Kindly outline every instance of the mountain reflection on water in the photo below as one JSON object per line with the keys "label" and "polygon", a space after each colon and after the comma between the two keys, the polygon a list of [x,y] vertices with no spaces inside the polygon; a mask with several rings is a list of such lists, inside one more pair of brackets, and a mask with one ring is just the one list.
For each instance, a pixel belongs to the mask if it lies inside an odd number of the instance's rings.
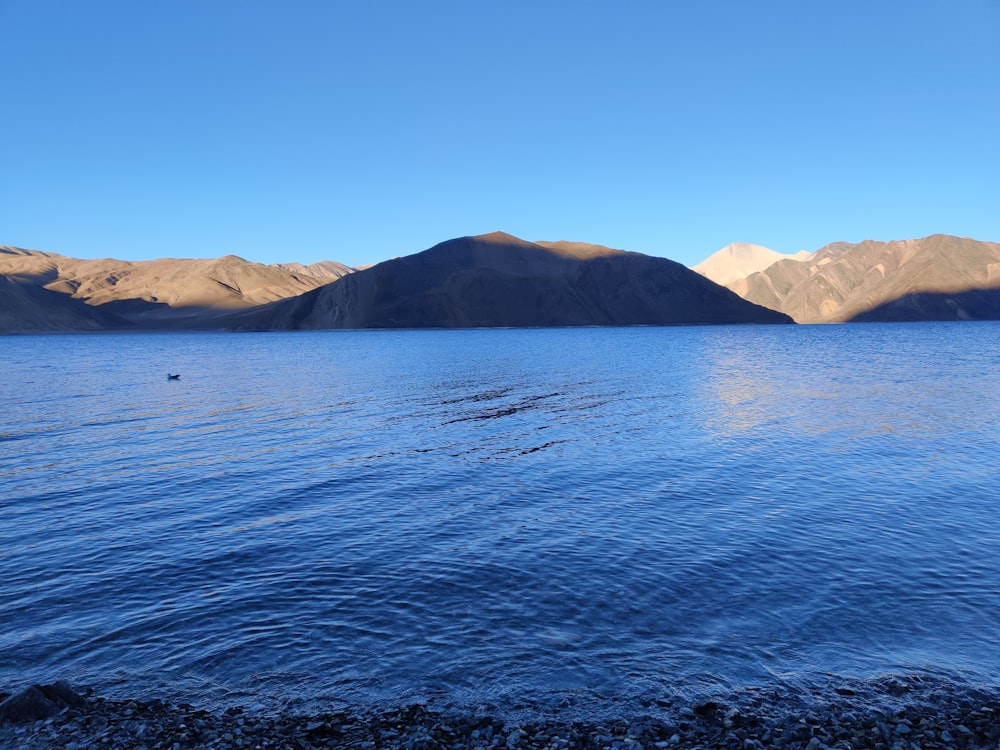
{"label": "mountain reflection on water", "polygon": [[859,677],[912,670],[995,684],[1000,676],[1000,542],[996,453],[1000,429],[996,323],[838,326],[55,336],[4,338],[0,387],[2,612],[0,687],[61,677],[114,692],[188,698],[210,690],[220,701],[281,702],[290,696],[362,706],[431,700],[448,704],[649,706],[661,697],[735,686],[808,683],[831,674]]}

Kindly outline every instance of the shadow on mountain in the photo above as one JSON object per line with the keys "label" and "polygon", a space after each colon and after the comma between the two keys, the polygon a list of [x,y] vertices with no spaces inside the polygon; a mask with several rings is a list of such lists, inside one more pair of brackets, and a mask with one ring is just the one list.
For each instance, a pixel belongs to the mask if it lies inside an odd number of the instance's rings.
{"label": "shadow on mountain", "polygon": [[101,310],[60,292],[49,290],[37,285],[33,279],[0,276],[0,331],[30,333],[60,331],[90,331],[129,328],[130,323],[109,311]]}
{"label": "shadow on mountain", "polygon": [[35,251],[1,247],[0,332],[100,330],[298,330],[369,328],[446,328],[791,323],[790,317],[750,302],[673,261],[586,243],[566,242],[530,242],[499,232],[445,241],[421,253],[397,258],[356,272],[339,264],[264,266],[233,256],[207,260],[163,259],[152,261],[81,260]]}
{"label": "shadow on mountain", "polygon": [[140,299],[124,299],[107,302],[96,306],[92,309],[108,312],[116,318],[122,320],[125,326],[142,330],[211,330],[225,327],[220,321],[233,313],[232,308],[218,307],[207,305],[173,305],[163,302]]}
{"label": "shadow on mountain", "polygon": [[1000,244],[938,234],[919,239],[884,242],[867,240],[855,245],[831,244],[802,260],[783,259],[765,269],[731,283],[728,287],[748,300],[786,313],[800,323],[832,323],[863,320],[875,321],[992,319],[996,317],[995,289],[1000,288]]}
{"label": "shadow on mountain", "polygon": [[380,328],[454,328],[712,324],[749,323],[790,323],[788,316],[750,303],[672,260],[580,243],[533,243],[499,232],[450,240],[415,255],[394,259],[346,276],[313,291],[253,310],[235,313],[227,324],[238,330],[267,330]]}
{"label": "shadow on mountain", "polygon": [[0,292],[0,333],[111,330],[213,330],[222,328],[219,319],[237,310],[254,308],[312,290],[354,270],[328,260],[308,266],[293,264],[265,266],[232,255],[211,259],[183,259],[169,258],[132,262],[107,258],[94,260],[68,258],[54,253],[0,246],[0,278],[4,279]]}
{"label": "shadow on mountain", "polygon": [[973,289],[957,292],[915,292],[881,304],[869,310],[860,313],[850,318],[848,322],[902,322],[1000,320],[1000,288],[989,288],[985,289]]}

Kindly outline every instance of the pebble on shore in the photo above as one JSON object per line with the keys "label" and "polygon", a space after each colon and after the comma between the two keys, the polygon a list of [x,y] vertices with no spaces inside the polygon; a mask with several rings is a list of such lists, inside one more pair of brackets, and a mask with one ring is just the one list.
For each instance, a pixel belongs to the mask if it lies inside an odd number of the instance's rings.
{"label": "pebble on shore", "polygon": [[416,705],[383,712],[296,714],[246,712],[238,706],[214,713],[188,705],[151,701],[108,700],[74,690],[66,682],[30,686],[11,695],[0,692],[0,747],[26,750],[104,748],[109,750],[268,749],[356,748],[363,749],[439,750],[473,748],[480,750],[584,750],[648,750],[802,748],[806,750],[836,750],[868,748],[887,750],[950,748],[999,750],[1000,746],[1000,691],[922,689],[916,697],[907,697],[908,685],[897,680],[880,686],[889,692],[868,696],[849,686],[818,691],[808,700],[771,691],[746,692],[734,702],[731,697],[670,708],[669,718],[637,718],[592,722],[570,721],[510,722],[487,715],[453,715]]}

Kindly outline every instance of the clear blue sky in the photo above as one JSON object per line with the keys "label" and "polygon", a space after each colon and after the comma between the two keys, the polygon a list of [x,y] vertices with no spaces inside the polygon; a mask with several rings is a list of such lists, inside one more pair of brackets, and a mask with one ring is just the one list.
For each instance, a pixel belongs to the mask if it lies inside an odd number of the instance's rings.
{"label": "clear blue sky", "polygon": [[419,251],[451,237],[503,230],[527,239],[589,241],[695,263],[731,241],[748,241],[788,253],[838,240],[903,239],[941,232],[1000,242],[1000,0],[621,0],[385,1],[375,0],[0,0],[2,116],[0,120],[0,242],[81,257],[211,257],[231,253],[259,262],[335,260],[358,265]]}

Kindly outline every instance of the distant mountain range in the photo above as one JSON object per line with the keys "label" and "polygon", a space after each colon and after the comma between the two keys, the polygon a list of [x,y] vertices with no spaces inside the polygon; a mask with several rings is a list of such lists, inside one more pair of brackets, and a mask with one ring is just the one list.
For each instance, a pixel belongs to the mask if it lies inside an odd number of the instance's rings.
{"label": "distant mountain range", "polygon": [[0,331],[97,330],[123,328],[162,329],[214,327],[233,311],[257,306],[314,289],[354,270],[342,264],[326,262],[305,266],[298,264],[261,265],[231,255],[211,260],[173,259],[133,262],[110,259],[80,260],[51,253],[0,246]]}
{"label": "distant mountain range", "polygon": [[332,262],[304,266],[290,263],[266,266],[230,256],[212,260],[163,259],[154,261],[76,260],[56,254],[0,247],[0,332],[136,329],[291,330],[295,329],[706,324],[721,323],[790,323],[788,316],[753,304],[673,261],[582,243],[532,243],[501,233],[445,241],[429,250],[357,270]]}
{"label": "distant mountain range", "polygon": [[[920,239],[888,242],[832,243],[813,253],[782,256],[760,247],[752,256],[760,261],[756,268],[728,246],[694,268],[708,277],[727,286],[745,299],[787,314],[800,323],[867,321],[1000,320],[1000,244],[944,235],[934,235]],[[776,256],[773,262],[760,266]]]}
{"label": "distant mountain range", "polygon": [[293,263],[262,265],[232,255],[210,260],[170,259],[136,262],[109,259],[79,260],[51,253],[0,246],[0,332],[135,330],[291,330],[295,329],[625,325],[877,321],[1000,319],[1000,244],[942,235],[897,242],[832,243],[817,251],[784,255],[759,245],[730,244],[690,270],[670,260],[579,242],[530,242],[499,232],[450,240],[422,252],[357,270],[331,260],[308,265]]}

